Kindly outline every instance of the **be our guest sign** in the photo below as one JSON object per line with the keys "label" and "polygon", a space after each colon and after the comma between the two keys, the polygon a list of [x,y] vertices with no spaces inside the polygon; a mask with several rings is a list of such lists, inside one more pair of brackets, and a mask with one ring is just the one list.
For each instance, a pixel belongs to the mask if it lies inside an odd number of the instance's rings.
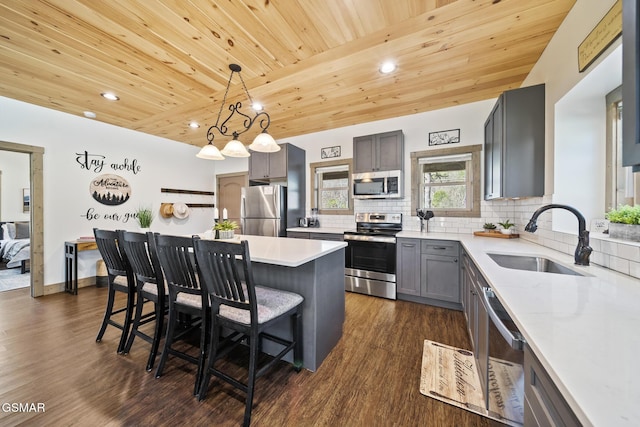
{"label": "be our guest sign", "polygon": [[[102,173],[107,171],[119,173],[126,172],[137,175],[141,170],[138,160],[125,158],[121,161],[112,162],[107,160],[106,156],[99,154],[93,154],[85,151],[76,155],[76,162],[82,170],[94,175],[89,183],[89,193],[94,200],[105,206],[118,206],[127,202],[131,195],[131,187],[125,178],[115,173]],[[125,223],[137,217],[136,208],[131,212],[98,212],[94,207],[89,207],[83,217],[89,221],[102,219]]]}

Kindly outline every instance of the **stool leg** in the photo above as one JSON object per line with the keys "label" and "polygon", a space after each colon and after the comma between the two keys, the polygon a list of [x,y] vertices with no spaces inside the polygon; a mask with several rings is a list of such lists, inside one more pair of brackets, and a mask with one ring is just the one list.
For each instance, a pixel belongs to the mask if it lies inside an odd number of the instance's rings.
{"label": "stool leg", "polygon": [[98,334],[96,338],[96,342],[100,342],[104,334],[110,318],[113,310],[114,301],[115,297],[115,291],[111,283],[114,277],[109,277],[109,284],[107,305],[104,316],[102,324]]}
{"label": "stool leg", "polygon": [[144,298],[140,292],[137,292],[136,308],[135,315],[130,333],[123,351],[124,354],[128,354],[135,338],[137,334],[142,315],[142,312],[144,304]]}
{"label": "stool leg", "polygon": [[159,345],[161,339],[164,320],[164,301],[158,296],[159,300],[154,302],[155,306],[156,316],[155,321],[154,336],[152,342],[151,349],[149,357],[146,368],[147,371],[151,371],[153,367],[157,353],[158,353]]}
{"label": "stool leg", "polygon": [[130,332],[131,326],[133,321],[135,304],[135,292],[131,291],[127,295],[127,304],[125,314],[125,319],[123,325],[123,329],[119,345],[118,346],[118,353],[123,354]]}

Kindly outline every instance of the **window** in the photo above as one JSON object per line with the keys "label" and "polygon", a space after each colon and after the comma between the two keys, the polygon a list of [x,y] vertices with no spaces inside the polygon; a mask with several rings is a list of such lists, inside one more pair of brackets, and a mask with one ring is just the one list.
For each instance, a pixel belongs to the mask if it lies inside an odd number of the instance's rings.
{"label": "window", "polygon": [[353,204],[351,194],[351,168],[352,162],[350,158],[349,160],[331,161],[314,163],[310,164],[312,192],[313,196],[311,202],[312,208],[318,208],[319,213],[325,215],[329,214],[342,215],[353,213]]}
{"label": "window", "polygon": [[621,205],[634,205],[640,203],[640,195],[636,193],[640,188],[640,177],[638,173],[633,173],[632,167],[622,167],[622,107],[623,109],[621,86],[611,92],[606,96],[607,110],[607,138],[606,191],[605,212],[615,209]]}
{"label": "window", "polygon": [[444,149],[440,149],[411,153],[412,175],[412,212],[419,208],[432,210],[437,215],[480,217],[480,157],[481,145],[470,146]]}

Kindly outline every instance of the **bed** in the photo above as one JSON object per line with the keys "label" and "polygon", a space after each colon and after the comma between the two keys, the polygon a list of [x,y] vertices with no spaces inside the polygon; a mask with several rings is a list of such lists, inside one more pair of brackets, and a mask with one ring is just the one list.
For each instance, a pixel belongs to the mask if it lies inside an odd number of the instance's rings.
{"label": "bed", "polygon": [[6,264],[6,268],[20,268],[23,274],[29,271],[30,251],[30,241],[29,222],[23,221],[18,222],[0,222],[0,260]]}

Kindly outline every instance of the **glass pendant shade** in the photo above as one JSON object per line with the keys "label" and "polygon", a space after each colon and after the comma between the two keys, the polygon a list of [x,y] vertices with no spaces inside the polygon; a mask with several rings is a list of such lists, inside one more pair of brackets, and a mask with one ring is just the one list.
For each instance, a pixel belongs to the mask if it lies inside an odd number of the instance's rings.
{"label": "glass pendant shade", "polygon": [[224,160],[224,157],[218,149],[213,144],[209,143],[203,147],[196,155],[199,158],[211,160]]}
{"label": "glass pendant shade", "polygon": [[224,156],[235,157],[249,157],[250,154],[244,145],[237,139],[232,139],[234,140],[229,141],[226,145],[221,152]]}
{"label": "glass pendant shade", "polygon": [[252,144],[248,148],[253,151],[260,152],[270,153],[279,151],[281,149],[274,139],[266,131],[257,135]]}

